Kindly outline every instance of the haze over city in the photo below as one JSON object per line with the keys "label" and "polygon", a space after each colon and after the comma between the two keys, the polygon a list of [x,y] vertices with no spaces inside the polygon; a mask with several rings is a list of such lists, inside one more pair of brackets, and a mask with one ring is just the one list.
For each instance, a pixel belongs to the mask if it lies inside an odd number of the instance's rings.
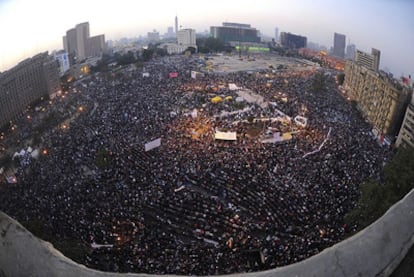
{"label": "haze over city", "polygon": [[91,25],[91,34],[105,34],[106,40],[114,40],[124,37],[137,37],[155,29],[163,34],[169,26],[174,26],[174,17],[178,15],[179,25],[183,28],[192,28],[199,32],[209,31],[209,27],[220,25],[223,21],[247,23],[258,29],[264,36],[273,37],[275,27],[279,28],[279,32],[285,31],[309,37],[308,41],[315,42],[325,46],[329,49],[332,45],[334,32],[345,34],[347,43],[354,43],[358,49],[369,52],[372,46],[381,51],[381,69],[387,68],[397,77],[414,73],[414,57],[411,53],[411,47],[414,43],[413,19],[414,2],[408,0],[388,1],[384,0],[374,1],[329,1],[325,0],[309,1],[303,0],[283,1],[265,0],[254,3],[250,1],[186,1],[182,0],[172,1],[157,0],[148,2],[124,0],[114,1],[86,1],[74,0],[70,2],[45,0],[36,1],[20,0],[1,0],[0,5],[0,36],[2,40],[0,47],[0,71],[8,70],[22,60],[42,51],[63,49],[62,38],[66,31],[78,23],[88,21]]}

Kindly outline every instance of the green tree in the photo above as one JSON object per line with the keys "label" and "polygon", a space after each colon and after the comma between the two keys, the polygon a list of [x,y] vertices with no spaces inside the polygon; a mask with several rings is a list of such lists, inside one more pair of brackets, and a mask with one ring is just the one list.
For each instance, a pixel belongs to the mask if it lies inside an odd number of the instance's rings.
{"label": "green tree", "polygon": [[225,48],[223,43],[221,40],[211,37],[207,37],[209,38],[198,38],[196,43],[197,45],[198,51],[202,53],[219,52],[221,52],[225,50]]}
{"label": "green tree", "polygon": [[314,75],[312,83],[312,87],[313,91],[317,92],[321,92],[326,91],[326,77],[324,73],[322,72],[318,72]]}
{"label": "green tree", "polygon": [[384,182],[380,183],[376,181],[371,180],[360,185],[360,189],[361,195],[356,208],[349,212],[345,218],[345,222],[352,225],[357,224],[359,229],[364,228],[373,222],[381,216],[395,203],[405,196],[410,191],[414,188],[414,148],[410,147],[405,148],[400,148],[390,162],[384,167]]}

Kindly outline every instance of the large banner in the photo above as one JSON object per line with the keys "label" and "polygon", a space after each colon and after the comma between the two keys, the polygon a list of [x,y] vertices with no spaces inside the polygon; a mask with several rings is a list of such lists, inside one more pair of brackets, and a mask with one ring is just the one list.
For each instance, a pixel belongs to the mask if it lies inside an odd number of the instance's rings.
{"label": "large banner", "polygon": [[224,132],[216,131],[215,134],[215,139],[218,140],[227,140],[236,141],[237,139],[237,133],[235,132]]}
{"label": "large banner", "polygon": [[191,71],[191,78],[195,79],[199,78],[204,77],[204,74],[200,72],[195,71]]}
{"label": "large banner", "polygon": [[169,74],[169,78],[177,78],[178,76],[178,72],[170,72]]}
{"label": "large banner", "polygon": [[145,144],[145,150],[146,152],[158,147],[161,145],[161,138],[157,138],[159,139],[156,139],[152,141]]}

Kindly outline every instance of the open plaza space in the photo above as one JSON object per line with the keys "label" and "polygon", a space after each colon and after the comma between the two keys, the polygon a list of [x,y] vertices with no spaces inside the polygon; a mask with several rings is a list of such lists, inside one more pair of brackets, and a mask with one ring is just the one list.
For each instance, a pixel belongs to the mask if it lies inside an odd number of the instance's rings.
{"label": "open plaza space", "polygon": [[[370,133],[371,128],[360,116],[356,109],[339,92],[332,72],[299,60],[266,54],[241,58],[228,56],[190,57],[174,56],[159,58],[145,64],[143,68],[126,68],[115,72],[99,73],[77,82],[70,90],[43,104],[41,109],[32,111],[16,124],[16,132],[6,134],[2,141],[6,147],[17,147],[16,142],[26,142],[16,157],[15,183],[1,186],[0,209],[27,226],[37,226],[58,240],[80,242],[88,251],[78,253],[79,261],[89,267],[107,271],[194,275],[213,275],[264,270],[294,263],[307,258],[344,239],[353,227],[344,224],[344,215],[355,206],[358,195],[358,184],[370,178],[379,179],[382,167],[390,153],[375,142]],[[313,82],[322,74],[325,79],[324,90],[316,90]],[[201,73],[192,78],[192,70]]]}

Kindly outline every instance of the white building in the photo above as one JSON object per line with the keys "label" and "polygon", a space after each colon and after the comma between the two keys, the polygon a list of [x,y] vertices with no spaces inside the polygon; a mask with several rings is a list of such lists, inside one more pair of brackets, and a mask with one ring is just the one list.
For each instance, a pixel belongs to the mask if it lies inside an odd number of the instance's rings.
{"label": "white building", "polygon": [[193,29],[182,29],[177,32],[177,44],[186,48],[191,47],[195,47],[193,48],[197,49],[196,40],[196,31]]}
{"label": "white building", "polygon": [[181,45],[174,43],[162,43],[159,47],[164,49],[166,50],[168,54],[182,54],[187,48],[187,46]]}
{"label": "white building", "polygon": [[152,31],[154,32],[148,32],[147,34],[147,38],[149,42],[157,42],[161,39],[160,38],[159,32],[158,32],[155,30]]}

